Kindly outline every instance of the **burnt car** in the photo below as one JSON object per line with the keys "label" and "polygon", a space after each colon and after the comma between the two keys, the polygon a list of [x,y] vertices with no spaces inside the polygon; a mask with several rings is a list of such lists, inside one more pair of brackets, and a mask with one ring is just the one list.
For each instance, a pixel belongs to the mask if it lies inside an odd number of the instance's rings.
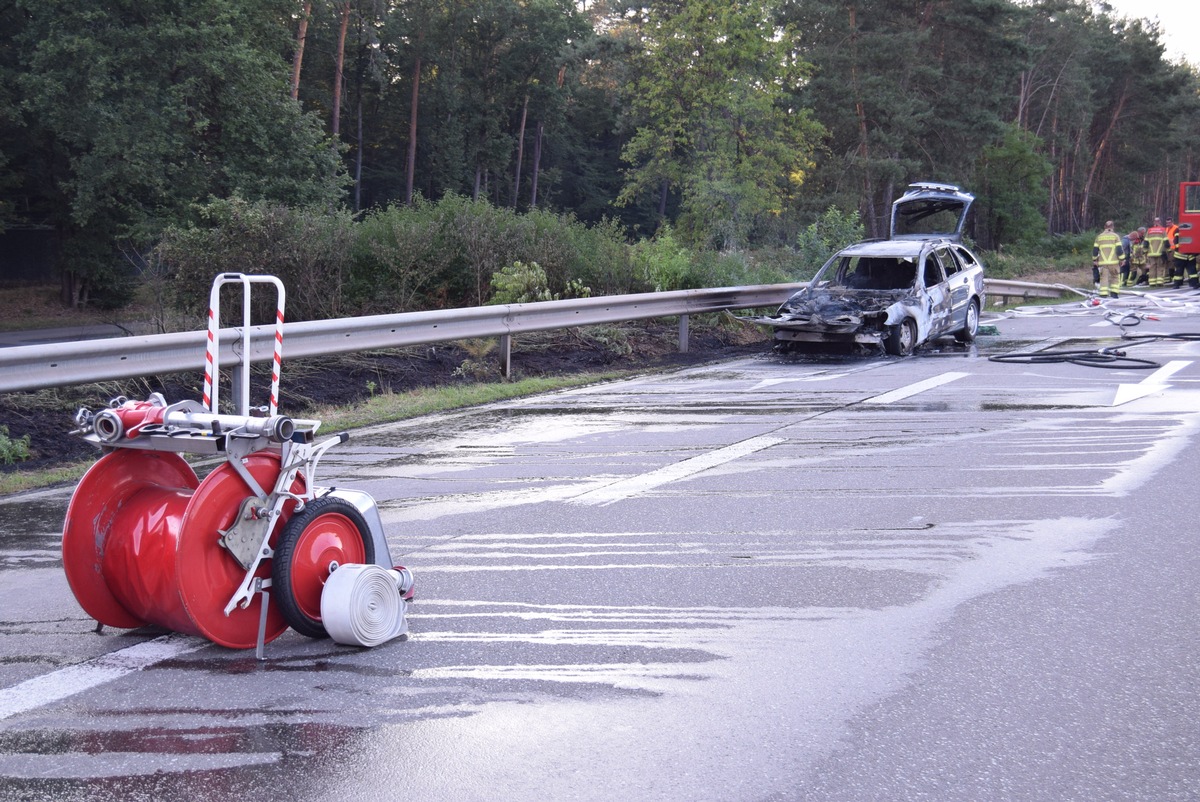
{"label": "burnt car", "polygon": [[880,345],[889,354],[906,356],[920,345],[940,336],[953,335],[962,343],[975,339],[984,298],[982,262],[960,241],[962,226],[973,197],[952,185],[924,183],[911,185],[893,207],[891,239],[861,242],[839,251],[821,268],[808,285],[789,298],[774,315],[756,321],[774,328],[776,345],[783,350],[811,343]]}

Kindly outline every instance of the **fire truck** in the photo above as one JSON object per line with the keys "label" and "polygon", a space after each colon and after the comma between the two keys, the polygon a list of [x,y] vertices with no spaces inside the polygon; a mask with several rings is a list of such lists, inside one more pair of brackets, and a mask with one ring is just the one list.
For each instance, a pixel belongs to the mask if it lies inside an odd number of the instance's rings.
{"label": "fire truck", "polygon": [[1179,203],[1178,215],[1176,221],[1179,227],[1179,252],[1187,254],[1200,254],[1200,181],[1196,182],[1184,182],[1180,184]]}

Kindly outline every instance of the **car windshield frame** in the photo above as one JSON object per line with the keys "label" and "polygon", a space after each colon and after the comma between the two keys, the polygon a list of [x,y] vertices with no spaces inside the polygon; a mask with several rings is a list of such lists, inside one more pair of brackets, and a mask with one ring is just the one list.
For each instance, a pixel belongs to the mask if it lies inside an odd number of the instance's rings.
{"label": "car windshield frame", "polygon": [[911,291],[916,285],[919,276],[917,267],[921,254],[901,255],[842,252],[824,268],[813,281],[826,281],[825,287],[832,289],[841,289],[857,291],[879,291],[886,292]]}

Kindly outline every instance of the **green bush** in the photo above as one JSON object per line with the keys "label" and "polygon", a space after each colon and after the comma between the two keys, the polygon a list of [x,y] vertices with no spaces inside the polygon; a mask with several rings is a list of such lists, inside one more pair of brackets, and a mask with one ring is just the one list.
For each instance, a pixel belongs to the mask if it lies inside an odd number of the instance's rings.
{"label": "green bush", "polygon": [[358,305],[390,306],[392,310],[481,305],[493,294],[493,276],[517,263],[538,265],[545,277],[540,286],[553,297],[580,297],[600,286],[605,294],[631,291],[630,258],[619,225],[608,220],[590,229],[572,216],[537,210],[522,214],[484,202],[450,194],[436,202],[419,200],[408,207],[393,207],[368,215],[360,225],[354,261],[352,297]]}
{"label": "green bush", "polygon": [[652,239],[640,241],[634,245],[632,255],[635,268],[642,279],[655,291],[668,291],[697,288],[702,286],[694,272],[691,252],[677,241],[670,227],[664,225]]}
{"label": "green bush", "polygon": [[547,274],[536,261],[526,264],[518,260],[511,265],[493,274],[491,281],[492,287],[491,304],[511,304],[553,300],[554,296],[547,286]]}
{"label": "green bush", "polygon": [[[199,318],[205,310],[213,277],[221,272],[269,273],[282,279],[288,293],[287,319],[294,320],[480,305],[491,300],[498,303],[736,285],[777,283],[789,280],[796,261],[795,252],[787,249],[759,252],[694,251],[681,244],[669,227],[652,239],[629,246],[619,223],[609,219],[589,228],[572,216],[537,210],[525,214],[451,194],[435,202],[418,198],[411,205],[372,210],[356,223],[347,213],[232,200],[212,201],[200,208],[201,224],[168,229],[154,255],[164,285],[171,288],[173,306]],[[265,292],[255,312],[256,322],[269,322],[275,298]]]}
{"label": "green bush", "polygon": [[393,313],[447,305],[445,296],[438,297],[438,289],[448,281],[458,265],[458,254],[446,244],[445,214],[438,206],[418,197],[411,206],[392,206],[369,213],[357,225],[347,299],[358,314]]}
{"label": "green bush", "polygon": [[19,461],[24,461],[30,459],[30,434],[15,439],[10,437],[8,427],[0,424],[0,464],[11,465]]}
{"label": "green bush", "polygon": [[849,213],[831,205],[817,221],[808,226],[797,238],[798,265],[799,269],[792,277],[802,280],[811,278],[820,267],[837,251],[864,238],[865,232],[859,214],[856,210]]}
{"label": "green bush", "polygon": [[[291,320],[330,318],[348,314],[342,296],[349,274],[355,225],[348,214],[312,208],[293,208],[266,201],[251,203],[237,198],[211,201],[199,209],[202,225],[168,228],[158,246],[158,255],[173,281],[175,308],[199,316],[206,312],[213,278],[220,273],[269,274],[282,280],[287,294],[286,317]],[[274,321],[274,293],[255,294],[255,322]]]}
{"label": "green bush", "polygon": [[[576,223],[567,227],[566,232],[571,241],[574,255],[570,273],[571,279],[591,289],[594,294],[606,295],[625,294],[646,290],[644,281],[635,268],[631,249],[625,238],[624,228],[618,220],[606,217],[599,223],[590,227]],[[578,293],[572,293],[568,296],[578,297]]]}

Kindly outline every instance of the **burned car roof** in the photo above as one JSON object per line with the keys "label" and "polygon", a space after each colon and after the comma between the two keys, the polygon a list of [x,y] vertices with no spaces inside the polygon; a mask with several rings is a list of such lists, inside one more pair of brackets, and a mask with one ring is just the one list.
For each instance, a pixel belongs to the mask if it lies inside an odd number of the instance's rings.
{"label": "burned car roof", "polygon": [[863,255],[902,258],[914,258],[920,255],[922,251],[932,246],[931,240],[926,239],[872,240],[860,242],[842,249],[836,256],[852,256]]}

